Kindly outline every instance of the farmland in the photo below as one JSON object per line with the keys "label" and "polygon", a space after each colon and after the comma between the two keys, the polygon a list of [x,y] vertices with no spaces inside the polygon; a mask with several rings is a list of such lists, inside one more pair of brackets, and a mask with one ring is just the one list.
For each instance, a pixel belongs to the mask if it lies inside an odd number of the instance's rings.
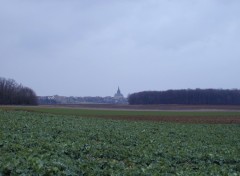
{"label": "farmland", "polygon": [[[116,107],[112,107],[108,105],[100,106],[92,105],[88,105],[83,109],[73,106],[41,106],[37,107],[33,106],[32,107],[16,106],[2,106],[1,108],[5,110],[14,110],[18,111],[21,110],[25,110],[31,112],[48,113],[62,115],[73,115],[83,117],[89,117],[110,119],[125,120],[134,120],[140,121],[138,120],[147,121],[173,122],[188,123],[205,123],[226,124],[240,124],[240,113],[239,109],[229,110],[222,110],[224,109],[217,110],[211,109],[202,111],[198,109],[195,110],[191,109],[193,107],[188,108],[191,110],[185,110],[190,106],[184,107],[184,110],[165,110],[161,111],[157,110],[144,110],[134,109],[117,109]],[[129,106],[124,106],[124,108],[129,108]],[[163,107],[166,109],[169,107]],[[218,106],[213,108],[219,108]]]}
{"label": "farmland", "polygon": [[[240,175],[240,127],[238,121],[231,121],[235,124],[207,124],[206,121],[191,121],[187,123],[180,121],[182,123],[168,123],[172,121],[161,120],[161,118],[176,118],[180,119],[191,118],[203,119],[206,117],[212,121],[231,119],[239,120],[240,112],[233,111],[223,112],[198,112],[142,111],[98,110],[59,108],[19,107],[0,107],[0,175],[18,175],[22,174],[31,175],[36,174],[45,175],[162,175]],[[146,118],[154,118],[150,122]]]}

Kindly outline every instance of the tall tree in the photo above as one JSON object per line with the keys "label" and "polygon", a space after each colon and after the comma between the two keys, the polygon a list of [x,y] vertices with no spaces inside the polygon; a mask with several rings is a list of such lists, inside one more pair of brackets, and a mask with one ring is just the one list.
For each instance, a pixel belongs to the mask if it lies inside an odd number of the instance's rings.
{"label": "tall tree", "polygon": [[34,91],[31,89],[27,87],[22,86],[22,85],[17,83],[16,81],[12,79],[8,79],[2,78],[0,76],[0,104],[9,105],[36,105],[38,104],[37,99],[37,97]]}
{"label": "tall tree", "polygon": [[240,105],[240,90],[236,89],[231,90],[215,89],[184,89],[182,90],[178,90],[156,91],[147,91],[136,93],[131,94],[128,98],[129,104],[176,104],[197,105]]}

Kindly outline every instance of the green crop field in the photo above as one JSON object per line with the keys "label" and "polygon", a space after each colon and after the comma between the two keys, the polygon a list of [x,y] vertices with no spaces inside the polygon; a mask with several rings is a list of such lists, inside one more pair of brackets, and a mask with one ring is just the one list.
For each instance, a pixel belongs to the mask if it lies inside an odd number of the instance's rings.
{"label": "green crop field", "polygon": [[[81,118],[85,115],[93,116],[98,113],[105,115],[115,113],[128,113],[117,111],[100,111],[69,109],[39,109],[35,108],[27,109],[7,110],[3,108],[0,112],[0,175],[185,175],[231,175],[235,176],[240,175],[240,124],[230,125],[190,124],[164,123],[114,120],[94,118]],[[168,113],[166,112],[144,112],[147,113]],[[142,113],[140,112],[127,112],[130,113]]]}

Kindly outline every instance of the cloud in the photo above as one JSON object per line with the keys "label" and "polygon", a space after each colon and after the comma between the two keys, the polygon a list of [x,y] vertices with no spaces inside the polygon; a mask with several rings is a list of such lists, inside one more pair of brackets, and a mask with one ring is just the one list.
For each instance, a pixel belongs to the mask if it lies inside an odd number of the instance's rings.
{"label": "cloud", "polygon": [[78,95],[109,95],[119,84],[126,93],[150,89],[155,90],[181,88],[212,87],[235,88],[240,86],[240,82],[232,78],[239,73],[238,69],[240,52],[238,51],[240,38],[239,30],[240,24],[240,13],[238,9],[240,2],[236,0],[227,1],[221,0],[198,0],[194,1],[160,0],[149,0],[113,1],[107,0],[101,1],[76,1],[54,0],[32,1],[28,0],[20,1],[15,0],[11,1],[2,1],[0,7],[0,21],[1,25],[0,32],[0,50],[1,56],[0,75],[10,77],[35,89],[38,94],[43,95],[47,94]]}

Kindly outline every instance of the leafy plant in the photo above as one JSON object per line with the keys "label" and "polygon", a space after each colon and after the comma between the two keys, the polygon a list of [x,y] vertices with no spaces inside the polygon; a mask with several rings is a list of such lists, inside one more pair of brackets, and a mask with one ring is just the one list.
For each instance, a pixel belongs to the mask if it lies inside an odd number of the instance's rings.
{"label": "leafy plant", "polygon": [[43,113],[37,113],[22,111],[6,111],[0,110],[0,175],[98,175],[240,175],[240,130],[239,125],[218,125],[196,124],[152,123],[154,122],[134,122],[109,120],[90,118],[82,118],[72,115],[58,115]]}

